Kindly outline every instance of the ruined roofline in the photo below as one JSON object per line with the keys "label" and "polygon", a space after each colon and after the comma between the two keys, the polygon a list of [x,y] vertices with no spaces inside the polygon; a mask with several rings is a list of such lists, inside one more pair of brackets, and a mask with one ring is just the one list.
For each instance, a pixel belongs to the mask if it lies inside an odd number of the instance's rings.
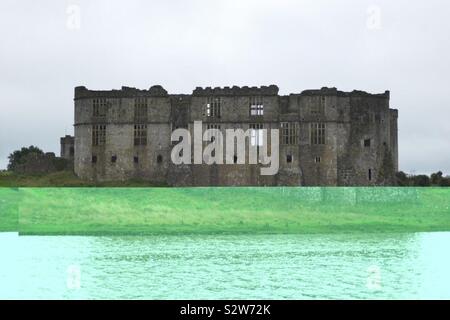
{"label": "ruined roofline", "polygon": [[384,93],[374,94],[359,90],[354,90],[350,92],[341,91],[334,87],[330,88],[326,87],[322,87],[321,89],[311,89],[302,91],[300,94],[292,94],[290,95],[309,96],[327,96],[350,97],[374,97],[385,98],[390,99],[390,91],[386,90]]}
{"label": "ruined roofline", "polygon": [[278,86],[274,85],[266,86],[257,87],[255,86],[251,87],[245,86],[241,87],[237,86],[229,87],[230,86],[220,87],[205,87],[207,88],[197,87],[193,92],[192,96],[209,96],[213,95],[228,96],[241,96],[262,95],[273,96],[278,95],[279,90]]}
{"label": "ruined roofline", "polygon": [[138,89],[133,87],[122,86],[122,88],[118,90],[117,89],[109,90],[90,90],[83,86],[79,86],[75,87],[74,99],[93,98],[121,98],[146,97],[167,97],[169,96],[166,90],[162,86],[158,85],[154,85],[147,90]]}
{"label": "ruined roofline", "polygon": [[143,97],[169,97],[176,96],[174,97],[193,96],[209,96],[213,95],[228,96],[266,95],[270,95],[277,96],[279,90],[277,86],[274,85],[257,87],[250,87],[246,86],[240,87],[236,86],[230,87],[217,87],[213,88],[209,87],[204,88],[198,87],[193,90],[192,94],[177,94],[169,95],[163,87],[159,85],[155,85],[146,90],[123,86],[121,89],[105,90],[90,90],[83,86],[75,87],[75,94],[74,99],[93,98],[129,98],[142,96]]}
{"label": "ruined roofline", "polygon": [[399,118],[398,117],[398,109],[389,109],[389,110],[391,117]]}
{"label": "ruined roofline", "polygon": [[75,138],[74,136],[67,135],[63,137],[60,137],[60,144],[74,144]]}
{"label": "ruined roofline", "polygon": [[[74,99],[95,98],[123,98],[146,97],[161,97],[216,96],[278,96],[279,88],[275,85],[256,87],[257,86],[250,87],[246,86],[240,87],[236,86],[230,87],[205,87],[207,88],[198,87],[194,89],[191,95],[187,94],[169,94],[161,85],[154,85],[147,90],[124,86],[120,89],[106,90],[90,90],[83,86],[75,87],[75,94]],[[370,97],[390,99],[390,91],[378,94],[372,94],[364,91],[354,90],[350,92],[346,92],[338,90],[334,87],[332,88],[324,87],[320,89],[315,89],[305,90],[300,93],[293,93],[288,96],[326,96],[349,97]]]}

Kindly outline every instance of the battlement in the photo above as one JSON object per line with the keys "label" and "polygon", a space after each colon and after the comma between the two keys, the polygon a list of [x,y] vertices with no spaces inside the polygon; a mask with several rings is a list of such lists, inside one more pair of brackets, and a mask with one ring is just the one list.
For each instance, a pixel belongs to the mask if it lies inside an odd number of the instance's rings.
{"label": "battlement", "polygon": [[60,138],[61,143],[64,142],[73,142],[74,140],[74,136],[69,135],[65,135],[65,136]]}
{"label": "battlement", "polygon": [[[190,95],[182,94],[169,94],[161,85],[154,85],[147,90],[124,86],[120,89],[104,90],[90,90],[83,86],[75,87],[75,94],[74,99],[97,98],[122,98],[145,97],[167,97],[178,96],[187,98]],[[245,86],[241,87],[237,86],[214,87],[196,87],[193,91],[191,96],[276,96],[279,92],[279,87],[274,85],[254,87]],[[330,88],[326,87],[319,89],[311,89],[305,90],[300,93],[292,93],[291,96],[326,96],[349,97],[375,98],[390,99],[390,91],[385,91],[384,93],[374,94],[358,90],[354,90],[350,92],[341,91],[334,87]]]}
{"label": "battlement", "polygon": [[132,87],[128,87],[124,86],[119,90],[115,89],[111,90],[88,90],[85,86],[81,86],[75,87],[74,99],[95,98],[121,98],[144,97],[167,97],[168,95],[167,91],[163,87],[159,85],[154,85],[147,90],[143,89],[139,89]]}
{"label": "battlement", "polygon": [[245,86],[241,87],[237,86],[229,87],[228,86],[224,87],[214,87],[216,88],[209,87],[203,88],[198,86],[193,92],[193,96],[209,96],[213,95],[222,96],[252,96],[256,95],[267,96],[271,96],[278,95],[279,89],[276,85],[272,85],[268,86],[264,86],[258,87],[255,86],[251,87]]}
{"label": "battlement", "polygon": [[371,97],[389,99],[390,97],[390,92],[386,91],[383,93],[378,94],[374,94],[359,90],[354,90],[350,92],[346,92],[338,90],[334,87],[330,88],[326,87],[322,87],[321,89],[311,89],[302,91],[299,95],[306,96],[327,96],[350,97]]}

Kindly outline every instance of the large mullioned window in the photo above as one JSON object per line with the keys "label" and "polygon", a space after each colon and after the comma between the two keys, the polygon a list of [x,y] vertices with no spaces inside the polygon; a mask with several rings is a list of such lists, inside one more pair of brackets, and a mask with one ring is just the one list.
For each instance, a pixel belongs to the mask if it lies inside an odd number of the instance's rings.
{"label": "large mullioned window", "polygon": [[134,145],[136,146],[140,146],[147,145],[147,125],[143,124],[138,124],[134,125]]}
{"label": "large mullioned window", "polygon": [[135,122],[146,122],[147,120],[148,105],[146,97],[138,97],[140,98],[135,98],[135,103],[134,112]]}
{"label": "large mullioned window", "polygon": [[250,141],[252,146],[263,146],[263,124],[259,123],[253,123],[248,125],[251,131]]}
{"label": "large mullioned window", "polygon": [[258,96],[252,96],[254,97],[249,97],[249,108],[250,116],[263,116],[264,112],[264,106],[262,97]]}
{"label": "large mullioned window", "polygon": [[100,146],[105,144],[106,140],[106,125],[94,125],[92,129],[92,145],[95,146]]}
{"label": "large mullioned window", "polygon": [[325,123],[311,123],[310,126],[310,132],[311,144],[316,145],[324,145],[325,143],[325,129],[326,131]]}
{"label": "large mullioned window", "polygon": [[213,117],[220,118],[221,116],[221,98],[219,97],[208,97],[207,100],[206,104],[204,108],[204,116],[209,117]]}
{"label": "large mullioned window", "polygon": [[106,115],[107,102],[106,99],[102,98],[96,98],[98,99],[93,99],[93,116],[96,117],[105,117]]}
{"label": "large mullioned window", "polygon": [[282,122],[281,125],[281,144],[284,145],[296,145],[298,141],[297,137],[298,135],[298,128],[297,123],[293,122]]}

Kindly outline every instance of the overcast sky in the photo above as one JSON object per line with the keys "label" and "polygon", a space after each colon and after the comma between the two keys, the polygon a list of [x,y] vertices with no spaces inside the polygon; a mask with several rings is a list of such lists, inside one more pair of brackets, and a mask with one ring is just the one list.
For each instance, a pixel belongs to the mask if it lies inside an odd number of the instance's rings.
{"label": "overcast sky", "polygon": [[119,89],[122,85],[146,88],[158,83],[171,93],[191,93],[196,86],[279,85],[281,94],[297,93],[303,90],[328,86],[347,91],[357,89],[377,93],[391,90],[391,107],[399,109],[399,147],[400,169],[407,172],[428,173],[441,170],[450,175],[450,100],[449,96],[450,58],[450,0],[397,0],[393,1],[335,0],[228,0],[122,1],[0,0],[0,168],[6,168],[8,154],[23,146],[36,145],[45,150],[59,153],[59,137],[73,132],[73,88],[80,84],[92,89]]}

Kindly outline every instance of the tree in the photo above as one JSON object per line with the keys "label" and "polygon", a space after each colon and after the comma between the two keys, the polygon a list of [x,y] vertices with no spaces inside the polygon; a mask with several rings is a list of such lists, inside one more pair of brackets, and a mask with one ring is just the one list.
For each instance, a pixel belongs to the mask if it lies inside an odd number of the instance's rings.
{"label": "tree", "polygon": [[426,175],[417,175],[412,178],[414,186],[422,186],[420,187],[430,186],[430,178]]}
{"label": "tree", "polygon": [[445,187],[450,187],[450,176],[445,176],[447,177],[443,177],[440,182],[440,186]]}
{"label": "tree", "polygon": [[405,172],[401,171],[400,171],[396,173],[396,177],[397,185],[400,186],[409,186],[410,184],[409,178]]}
{"label": "tree", "polygon": [[8,158],[9,160],[8,166],[8,170],[13,171],[17,168],[17,166],[24,163],[26,158],[29,154],[32,154],[41,155],[45,153],[40,149],[39,148],[34,146],[27,147],[29,148],[24,147],[20,150],[17,150],[10,154]]}
{"label": "tree", "polygon": [[443,177],[443,173],[440,171],[439,171],[436,173],[431,174],[430,178],[432,186],[433,185],[435,185],[440,186],[442,182]]}

